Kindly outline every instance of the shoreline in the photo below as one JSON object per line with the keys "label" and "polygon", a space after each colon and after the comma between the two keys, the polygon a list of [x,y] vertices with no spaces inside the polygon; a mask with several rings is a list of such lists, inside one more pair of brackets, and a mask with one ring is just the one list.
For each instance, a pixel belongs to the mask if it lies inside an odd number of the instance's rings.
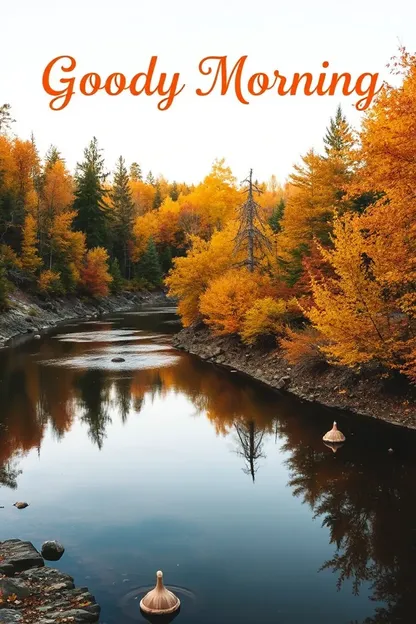
{"label": "shoreline", "polygon": [[18,340],[31,338],[64,323],[76,320],[80,322],[100,317],[105,314],[128,311],[144,304],[156,305],[169,304],[169,300],[163,291],[131,293],[126,292],[100,299],[88,299],[75,296],[55,297],[42,298],[16,289],[9,297],[11,308],[0,314],[0,349],[11,346]]}
{"label": "shoreline", "polygon": [[0,579],[0,622],[7,624],[19,623],[26,624],[58,624],[62,622],[71,622],[75,624],[98,623],[101,610],[94,597],[86,587],[75,588],[74,580],[71,576],[57,569],[45,565],[44,559],[31,542],[18,539],[10,539],[0,542],[0,573],[4,575]]}
{"label": "shoreline", "polygon": [[316,368],[288,364],[276,348],[268,350],[253,346],[245,346],[236,336],[215,336],[207,327],[201,325],[183,329],[173,337],[172,344],[175,348],[185,351],[206,361],[243,374],[277,391],[287,392],[303,400],[330,408],[351,412],[355,414],[384,421],[394,425],[416,430],[416,392],[409,387],[401,392],[388,387],[387,383],[375,373],[358,374],[344,367],[327,366]]}

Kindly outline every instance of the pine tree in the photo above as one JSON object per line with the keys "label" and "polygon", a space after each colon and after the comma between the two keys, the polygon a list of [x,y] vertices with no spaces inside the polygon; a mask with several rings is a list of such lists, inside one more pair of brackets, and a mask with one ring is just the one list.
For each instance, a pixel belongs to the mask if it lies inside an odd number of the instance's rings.
{"label": "pine tree", "polygon": [[130,167],[130,176],[131,180],[136,181],[141,181],[142,179],[142,173],[140,165],[136,162],[133,162]]}
{"label": "pine tree", "polygon": [[103,185],[106,175],[104,172],[104,160],[101,154],[102,150],[98,146],[97,140],[94,136],[89,145],[84,151],[84,161],[77,164],[77,169],[75,178],[77,187],[75,193],[74,209],[78,212],[75,222],[75,227],[86,234],[87,247],[91,249],[98,246],[105,246],[108,242],[108,237],[107,228],[109,216],[107,207],[104,202],[104,198],[107,193]]}
{"label": "pine tree", "polygon": [[162,272],[160,264],[159,257],[155,244],[152,238],[150,238],[145,252],[138,262],[138,277],[146,281],[151,286],[158,286],[161,284],[162,276]]}
{"label": "pine tree", "polygon": [[160,259],[161,269],[162,267],[163,274],[167,274],[172,267],[173,266],[172,259],[172,253],[170,245],[166,245],[159,255]]}
{"label": "pine tree", "polygon": [[123,286],[123,278],[121,272],[119,263],[116,257],[110,263],[109,271],[112,278],[111,287],[111,291],[114,293],[118,293],[122,290]]}
{"label": "pine tree", "polygon": [[134,206],[127,171],[123,157],[120,156],[117,162],[112,193],[112,200],[114,208],[114,213],[115,225],[114,223],[115,254],[119,259],[123,274],[126,278],[130,277],[129,244],[132,235],[134,215]]}
{"label": "pine tree", "polygon": [[279,233],[282,229],[281,225],[281,221],[284,213],[285,203],[282,198],[279,203],[274,207],[271,215],[268,221],[270,226],[274,233]]}
{"label": "pine tree", "polygon": [[342,154],[346,149],[350,147],[352,142],[351,129],[344,114],[343,114],[340,104],[337,108],[335,117],[330,119],[330,125],[326,130],[326,134],[324,138],[325,150],[328,157],[335,152],[335,153]]}
{"label": "pine tree", "polygon": [[173,201],[177,201],[179,197],[179,193],[177,183],[174,181],[171,186],[170,193],[169,193],[171,198]]}
{"label": "pine tree", "polygon": [[162,198],[161,191],[159,183],[156,183],[156,187],[155,185],[156,190],[153,198],[153,202],[152,205],[153,209],[157,209],[161,206],[162,202]]}
{"label": "pine tree", "polygon": [[151,170],[149,172],[146,178],[146,183],[151,185],[154,186],[156,182]]}
{"label": "pine tree", "polygon": [[64,159],[63,159],[61,154],[57,148],[57,147],[52,144],[51,144],[46,153],[45,158],[45,163],[44,167],[45,171],[52,168],[56,163],[56,162],[60,161],[64,162]]}

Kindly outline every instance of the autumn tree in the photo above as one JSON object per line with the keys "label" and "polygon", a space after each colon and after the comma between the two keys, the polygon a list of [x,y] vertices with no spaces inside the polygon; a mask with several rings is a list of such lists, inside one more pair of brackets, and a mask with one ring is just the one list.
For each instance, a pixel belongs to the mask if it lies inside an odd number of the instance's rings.
{"label": "autumn tree", "polygon": [[38,254],[37,247],[36,219],[32,215],[28,214],[25,218],[23,230],[22,253],[21,261],[23,269],[30,274],[33,274],[41,267],[42,261]]}
{"label": "autumn tree", "polygon": [[109,293],[109,285],[112,281],[112,277],[109,273],[109,267],[108,263],[109,257],[108,253],[103,247],[97,247],[89,250],[87,253],[84,267],[82,268],[81,275],[82,282],[84,287],[89,294],[95,297],[106,297]]}
{"label": "autumn tree", "polygon": [[106,177],[104,170],[104,160],[96,138],[94,137],[84,152],[84,160],[77,164],[77,169],[75,177],[76,187],[75,194],[74,209],[77,213],[75,224],[76,228],[85,233],[87,246],[91,248],[108,244],[108,228],[109,213],[105,198],[107,194],[104,184]]}

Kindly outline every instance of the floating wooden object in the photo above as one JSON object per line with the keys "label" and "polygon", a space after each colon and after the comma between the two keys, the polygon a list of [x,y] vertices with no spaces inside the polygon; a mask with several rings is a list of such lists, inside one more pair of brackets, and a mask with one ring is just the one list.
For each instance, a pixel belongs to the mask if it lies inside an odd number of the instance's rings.
{"label": "floating wooden object", "polygon": [[154,615],[164,615],[171,614],[178,610],[180,606],[180,601],[178,597],[170,591],[166,589],[163,583],[163,574],[161,570],[156,573],[157,580],[155,588],[146,594],[140,602],[140,608],[144,613]]}
{"label": "floating wooden object", "polygon": [[345,436],[339,431],[337,427],[337,423],[334,421],[332,429],[326,433],[323,437],[323,441],[335,444],[339,444],[345,441]]}

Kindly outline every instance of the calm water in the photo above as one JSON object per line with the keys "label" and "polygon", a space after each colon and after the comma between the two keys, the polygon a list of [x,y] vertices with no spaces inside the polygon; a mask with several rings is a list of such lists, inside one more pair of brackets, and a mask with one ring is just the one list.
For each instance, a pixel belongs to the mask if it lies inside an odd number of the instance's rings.
{"label": "calm water", "polygon": [[[163,569],[167,585],[175,586],[183,605],[177,624],[329,624],[414,622],[414,599],[416,591],[416,435],[374,421],[336,414],[341,429],[347,436],[347,443],[335,454],[320,441],[323,433],[330,427],[335,414],[271,392],[243,378],[171,349],[170,336],[177,328],[174,314],[169,308],[115,316],[101,321],[60,327],[50,336],[0,352],[0,506],[0,539],[18,537],[32,540],[38,548],[45,539],[60,539],[67,550],[58,567],[74,576],[77,584],[88,586],[102,606],[102,624],[144,622],[137,605],[145,587],[153,583],[156,569]],[[11,505],[19,499],[31,504],[21,512]],[[112,363],[114,356],[125,357],[125,363]]]}

